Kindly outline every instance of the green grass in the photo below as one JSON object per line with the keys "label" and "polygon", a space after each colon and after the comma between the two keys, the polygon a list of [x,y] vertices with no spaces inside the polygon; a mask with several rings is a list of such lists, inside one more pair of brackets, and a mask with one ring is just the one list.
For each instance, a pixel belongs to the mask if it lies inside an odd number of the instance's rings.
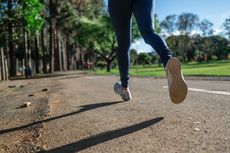
{"label": "green grass", "polygon": [[[214,61],[207,63],[201,63],[193,62],[185,64],[182,65],[184,75],[191,76],[230,76],[230,60],[225,60],[223,61]],[[160,67],[157,65],[148,66],[148,65],[144,67],[141,65],[137,65],[139,66],[132,66],[130,70],[130,75],[133,76],[165,76],[165,71],[164,73],[163,67]],[[113,74],[114,75],[118,75],[119,73],[118,69],[116,68],[114,69],[112,69],[110,73],[106,72],[106,70],[97,70],[93,73],[100,75],[109,75]]]}

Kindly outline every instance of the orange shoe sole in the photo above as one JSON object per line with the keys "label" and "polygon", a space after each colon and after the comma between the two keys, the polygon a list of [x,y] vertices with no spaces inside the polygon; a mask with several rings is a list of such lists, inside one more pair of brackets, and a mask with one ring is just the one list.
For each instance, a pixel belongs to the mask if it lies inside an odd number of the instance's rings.
{"label": "orange shoe sole", "polygon": [[169,59],[168,64],[168,70],[170,73],[172,77],[172,82],[169,88],[170,98],[173,103],[178,104],[184,101],[187,95],[188,89],[187,85],[183,77],[183,75],[181,71],[181,64],[178,58],[172,57],[174,58]]}

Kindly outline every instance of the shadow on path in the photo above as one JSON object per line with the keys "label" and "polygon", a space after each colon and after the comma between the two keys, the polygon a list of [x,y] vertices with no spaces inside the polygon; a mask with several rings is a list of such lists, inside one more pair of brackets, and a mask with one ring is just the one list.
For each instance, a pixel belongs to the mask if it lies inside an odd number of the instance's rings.
{"label": "shadow on path", "polygon": [[87,105],[79,106],[80,110],[73,112],[65,114],[58,116],[53,117],[39,121],[26,125],[24,125],[19,127],[9,128],[11,129],[0,130],[0,135],[3,134],[10,132],[11,132],[24,129],[25,128],[30,128],[28,127],[32,126],[48,122],[54,120],[66,117],[73,115],[74,115],[84,112],[95,109],[104,107],[117,104],[119,103],[123,103],[125,101],[118,101],[114,102],[107,102],[91,104]]}
{"label": "shadow on path", "polygon": [[45,152],[43,153],[72,153],[80,151],[88,148],[105,142],[110,140],[124,136],[138,131],[144,129],[157,123],[164,119],[163,117],[158,117],[160,118],[157,118],[146,121],[133,125],[119,129],[111,131],[110,131],[93,136],[89,137],[90,138],[83,139],[79,141],[56,148],[48,151],[43,151],[39,153]]}

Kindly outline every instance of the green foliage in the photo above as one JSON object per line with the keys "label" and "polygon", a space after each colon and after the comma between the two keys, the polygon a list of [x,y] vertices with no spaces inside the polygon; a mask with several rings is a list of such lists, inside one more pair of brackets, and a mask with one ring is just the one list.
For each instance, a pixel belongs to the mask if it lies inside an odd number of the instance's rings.
{"label": "green foliage", "polygon": [[228,45],[228,41],[227,39],[220,36],[212,36],[207,39],[210,41],[210,42],[207,47],[211,49],[210,57],[211,55],[215,55],[217,58],[217,59],[221,60],[222,59],[227,59],[228,57],[228,55],[230,52]]}
{"label": "green foliage", "polygon": [[71,33],[75,32],[79,25],[80,14],[79,13],[77,9],[76,11],[76,6],[74,5],[69,1],[59,1],[58,6],[58,7],[57,11],[55,15],[56,19],[56,24],[57,28],[61,30],[65,33],[67,34],[71,34]]}
{"label": "green foliage", "polygon": [[166,39],[167,42],[169,46],[174,52],[174,54],[178,56],[182,61],[183,57],[186,61],[196,60],[201,62],[202,61],[208,61],[212,59],[213,57],[220,60],[221,59],[225,59],[229,58],[227,57],[229,53],[228,40],[225,38],[220,36],[216,36],[202,37],[199,35],[194,35],[191,37],[183,35],[180,35],[176,36],[171,36]]}
{"label": "green foliage", "polygon": [[88,12],[88,15],[87,16],[92,19],[95,19],[102,16],[104,13],[104,8],[103,10],[104,6],[104,1],[102,0],[89,0],[87,12]]}
{"label": "green foliage", "polygon": [[138,54],[136,50],[132,49],[131,51],[130,49],[130,57],[131,65],[133,65],[137,64]]}
{"label": "green foliage", "polygon": [[113,28],[111,24],[111,18],[106,15],[103,16],[96,20],[90,20],[86,18],[82,18],[80,21],[80,27],[78,35],[77,40],[80,46],[99,52],[105,55],[109,54],[117,48],[117,44],[115,34],[113,30]]}
{"label": "green foliage", "polygon": [[151,64],[151,56],[149,54],[145,53],[140,53],[138,56],[138,63],[141,64],[145,65],[146,64]]}
{"label": "green foliage", "polygon": [[[213,23],[206,19],[204,19],[199,23],[199,18],[196,14],[190,13],[183,13],[179,16],[175,15],[169,15],[161,22],[160,26],[162,27],[163,31],[167,37],[168,46],[169,46],[176,56],[178,56],[183,62],[187,62],[193,60],[204,61],[208,61],[214,58],[219,59],[227,59],[228,49],[225,47],[228,46],[226,39],[220,36],[213,36]],[[226,19],[224,26],[227,35],[230,30],[230,25],[228,29],[228,27],[230,20]],[[198,34],[192,35],[191,34],[193,30],[197,30],[199,29],[202,33],[202,37]],[[176,34],[180,30],[180,35]]]}
{"label": "green foliage", "polygon": [[154,27],[156,32],[159,33],[161,32],[160,22],[158,18],[157,14],[154,14]]}
{"label": "green foliage", "polygon": [[23,18],[25,22],[25,26],[29,32],[30,31],[32,33],[36,33],[40,32],[41,29],[43,24],[44,20],[41,15],[43,8],[44,7],[40,0],[30,0],[28,1],[20,1],[20,4],[21,8],[19,12],[22,17]]}
{"label": "green foliage", "polygon": [[80,17],[86,17],[90,19],[94,19],[98,18],[104,14],[104,1],[102,0],[66,0],[64,1],[71,2],[74,6],[76,11],[79,13]]}
{"label": "green foliage", "polygon": [[94,38],[98,38],[95,36],[97,36],[99,31],[98,31],[101,27],[101,23],[100,25],[99,21],[95,20],[90,20],[86,18],[81,18],[80,21],[80,26],[77,37],[76,38],[76,39],[78,43],[81,47],[90,48],[91,46],[91,49],[95,49],[97,48],[96,43],[96,39]]}
{"label": "green foliage", "polygon": [[139,38],[141,35],[139,31],[137,23],[135,18],[133,16],[132,21],[132,40]]}

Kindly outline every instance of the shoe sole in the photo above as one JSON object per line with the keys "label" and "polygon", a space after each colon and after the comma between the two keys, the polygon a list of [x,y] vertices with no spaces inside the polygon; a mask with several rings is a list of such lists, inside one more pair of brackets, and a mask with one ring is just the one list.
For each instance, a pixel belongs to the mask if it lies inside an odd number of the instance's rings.
{"label": "shoe sole", "polygon": [[187,95],[188,89],[187,85],[184,79],[183,78],[181,70],[181,65],[180,60],[174,57],[170,59],[168,65],[168,69],[171,74],[172,78],[172,83],[170,87],[169,88],[170,98],[173,103],[178,104],[184,101]]}

